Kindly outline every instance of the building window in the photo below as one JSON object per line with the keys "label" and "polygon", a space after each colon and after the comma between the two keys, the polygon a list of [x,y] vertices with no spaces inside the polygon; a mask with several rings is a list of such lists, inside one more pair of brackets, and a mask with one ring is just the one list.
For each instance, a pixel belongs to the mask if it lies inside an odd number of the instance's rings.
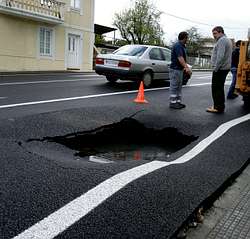
{"label": "building window", "polygon": [[76,46],[75,48],[76,41],[75,37],[69,36],[68,43],[69,43],[68,47],[68,51],[71,52],[75,52],[75,50]]}
{"label": "building window", "polygon": [[40,41],[40,55],[43,56],[52,56],[52,33],[53,33],[52,29],[46,28],[41,26],[39,35]]}
{"label": "building window", "polygon": [[78,9],[80,9],[80,0],[71,0],[71,8]]}

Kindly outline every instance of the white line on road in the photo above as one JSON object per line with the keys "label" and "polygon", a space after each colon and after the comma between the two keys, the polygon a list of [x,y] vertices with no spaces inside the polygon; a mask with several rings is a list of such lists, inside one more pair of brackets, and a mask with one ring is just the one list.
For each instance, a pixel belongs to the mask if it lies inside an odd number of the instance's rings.
{"label": "white line on road", "polygon": [[90,190],[81,196],[77,198],[31,227],[15,237],[14,239],[51,239],[59,234],[78,221],[103,202],[114,194],[133,181],[154,171],[175,164],[182,164],[188,162],[200,153],[216,140],[228,131],[232,127],[243,122],[250,120],[250,114],[245,115],[245,116],[232,120],[221,125],[209,136],[196,145],[195,147],[179,158],[171,162],[155,161],[133,168],[113,176]]}
{"label": "white line on road", "polygon": [[197,78],[200,79],[211,79],[211,75],[206,75],[208,76],[196,76],[195,79]]}
{"label": "white line on road", "polygon": [[91,95],[75,97],[66,98],[54,99],[42,101],[29,102],[13,104],[6,105],[2,105],[1,104],[0,109],[8,108],[11,108],[21,106],[35,105],[40,104],[52,103],[59,102],[67,101],[78,100],[93,98],[108,96],[116,95],[127,94],[136,92],[138,91],[127,91],[123,92],[107,93],[95,95]]}
{"label": "white line on road", "polygon": [[[102,97],[109,96],[118,95],[135,93],[139,91],[138,90],[135,90],[131,91],[117,92],[111,93],[107,93],[92,95],[82,96],[66,98],[55,99],[40,101],[28,102],[20,103],[5,105],[0,105],[0,109],[11,108],[16,107],[33,105],[42,104],[59,102],[76,100],[80,100],[85,99]],[[163,87],[161,88],[147,89],[144,91],[155,91],[160,90],[169,89],[169,87]],[[212,83],[204,83],[200,84],[195,84],[186,86],[184,87],[196,86],[200,86],[209,85]]]}
{"label": "white line on road", "polygon": [[[55,80],[41,81],[37,81],[21,82],[12,82],[0,83],[0,86],[17,85],[21,85],[34,84],[41,84],[54,83],[58,83],[65,82],[69,83],[77,81],[87,81],[100,80],[100,78],[102,77],[97,76],[96,75],[94,79],[76,79],[60,80]],[[99,77],[99,79],[97,78]]]}

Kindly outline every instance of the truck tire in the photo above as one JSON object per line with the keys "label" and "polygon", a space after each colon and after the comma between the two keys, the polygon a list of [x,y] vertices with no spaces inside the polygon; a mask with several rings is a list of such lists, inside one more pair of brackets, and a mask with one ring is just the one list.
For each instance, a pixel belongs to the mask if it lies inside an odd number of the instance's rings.
{"label": "truck tire", "polygon": [[244,106],[246,109],[250,109],[250,95],[248,96],[243,96]]}

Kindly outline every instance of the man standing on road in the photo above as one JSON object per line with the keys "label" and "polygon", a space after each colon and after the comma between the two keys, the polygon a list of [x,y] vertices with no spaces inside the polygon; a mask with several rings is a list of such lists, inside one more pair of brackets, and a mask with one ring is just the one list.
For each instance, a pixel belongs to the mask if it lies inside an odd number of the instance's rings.
{"label": "man standing on road", "polygon": [[212,107],[208,108],[207,107],[207,112],[214,113],[223,113],[225,108],[225,99],[224,86],[227,75],[230,70],[231,66],[232,46],[231,40],[227,38],[225,34],[224,35],[224,30],[221,26],[217,26],[213,28],[212,33],[216,41],[211,58],[213,70],[212,77],[212,96],[214,105]]}
{"label": "man standing on road", "polygon": [[181,103],[182,97],[181,92],[182,94],[182,91],[183,71],[185,71],[189,74],[191,74],[191,71],[186,62],[186,52],[185,45],[188,39],[188,33],[186,32],[180,32],[178,36],[178,42],[175,43],[172,49],[171,54],[170,77],[170,103],[169,107],[175,109],[181,109],[185,107],[185,105]]}
{"label": "man standing on road", "polygon": [[239,62],[240,48],[241,40],[238,40],[235,45],[235,48],[232,53],[231,65],[232,81],[227,95],[227,99],[233,99],[239,96],[235,92],[235,88],[237,77],[237,70]]}

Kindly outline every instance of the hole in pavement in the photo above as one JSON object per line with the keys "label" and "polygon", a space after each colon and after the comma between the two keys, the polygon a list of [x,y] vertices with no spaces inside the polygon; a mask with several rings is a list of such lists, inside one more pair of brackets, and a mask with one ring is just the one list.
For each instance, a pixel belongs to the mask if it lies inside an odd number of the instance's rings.
{"label": "hole in pavement", "polygon": [[192,136],[184,135],[175,128],[171,128],[169,127],[161,129],[146,128],[143,124],[132,118],[125,118],[119,122],[112,124],[103,126],[94,130],[76,133],[64,136],[48,137],[45,140],[56,142],[76,151],[75,156],[80,156],[76,159],[87,157],[90,161],[102,163],[110,163],[119,160],[163,160],[170,156],[170,154],[179,150],[186,146],[198,138],[197,136]]}

